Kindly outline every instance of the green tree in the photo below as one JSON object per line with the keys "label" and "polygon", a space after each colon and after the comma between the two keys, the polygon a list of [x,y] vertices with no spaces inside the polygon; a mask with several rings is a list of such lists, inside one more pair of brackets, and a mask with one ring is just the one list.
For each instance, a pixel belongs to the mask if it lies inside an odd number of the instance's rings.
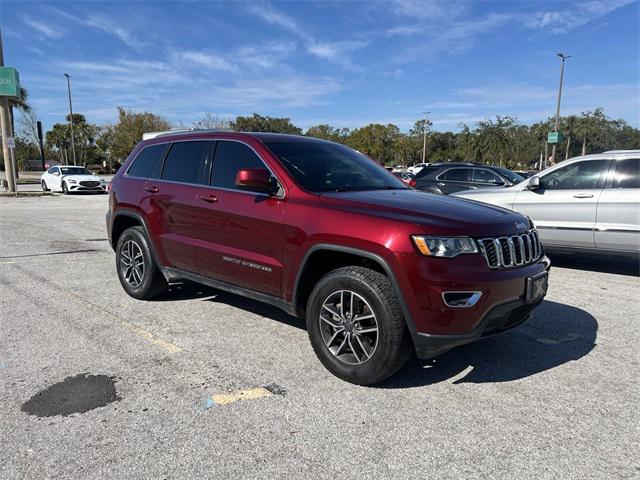
{"label": "green tree", "polygon": [[122,162],[142,139],[143,133],[168,130],[172,127],[167,120],[160,116],[149,112],[135,113],[122,107],[118,107],[118,121],[109,132],[109,144],[102,143],[111,158],[115,161]]}
{"label": "green tree", "polygon": [[328,140],[339,143],[345,143],[350,133],[349,128],[338,128],[325,124],[322,124],[310,127],[304,135],[308,136],[321,139]]}
{"label": "green tree", "polygon": [[231,122],[231,128],[238,131],[257,132],[262,132],[281,133],[302,135],[302,130],[291,123],[290,118],[284,118],[264,116],[255,113],[251,116],[238,116],[235,120]]}
{"label": "green tree", "polygon": [[366,126],[352,131],[346,141],[346,144],[359,151],[366,154],[380,163],[386,165],[391,165],[396,160],[395,149],[397,142],[401,136],[400,130],[396,125],[390,124],[385,125],[377,124],[370,124]]}

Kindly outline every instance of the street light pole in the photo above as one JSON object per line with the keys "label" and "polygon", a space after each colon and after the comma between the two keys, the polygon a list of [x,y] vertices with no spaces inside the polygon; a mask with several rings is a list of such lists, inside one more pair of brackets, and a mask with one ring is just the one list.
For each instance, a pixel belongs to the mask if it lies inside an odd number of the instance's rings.
{"label": "street light pole", "polygon": [[[557,56],[561,58],[561,65],[560,80],[557,101],[557,106],[555,120],[555,127],[554,131],[558,133],[559,127],[559,123],[560,109],[561,99],[563,84],[563,77],[565,61],[566,59],[571,58],[571,56],[567,56],[562,53],[557,53]],[[557,142],[553,144],[551,157],[555,164],[556,158],[556,154]]]}
{"label": "street light pole", "polygon": [[426,134],[428,126],[429,121],[428,120],[428,116],[431,112],[424,112],[425,116],[425,121],[423,127],[423,142],[422,159],[422,163],[425,163],[426,155]]}
{"label": "street light pole", "polygon": [[66,77],[68,86],[68,96],[70,116],[71,141],[72,145],[72,151],[73,165],[76,165],[76,159],[75,142],[74,133],[73,114],[71,97],[70,82],[70,75],[66,73],[63,75]]}

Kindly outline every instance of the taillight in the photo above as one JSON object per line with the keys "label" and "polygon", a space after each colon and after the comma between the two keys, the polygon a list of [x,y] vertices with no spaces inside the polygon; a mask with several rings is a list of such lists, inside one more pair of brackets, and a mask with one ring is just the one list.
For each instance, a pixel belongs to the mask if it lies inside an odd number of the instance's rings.
{"label": "taillight", "polygon": [[409,186],[414,187],[416,186],[416,181],[415,179],[411,179],[409,183]]}

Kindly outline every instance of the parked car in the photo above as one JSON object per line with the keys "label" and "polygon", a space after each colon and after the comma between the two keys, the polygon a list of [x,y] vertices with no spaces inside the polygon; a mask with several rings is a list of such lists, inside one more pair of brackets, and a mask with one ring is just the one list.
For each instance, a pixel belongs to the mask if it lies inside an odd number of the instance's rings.
{"label": "parked car", "polygon": [[371,159],[343,145],[302,136],[261,133],[195,132],[159,135],[138,145],[112,180],[106,224],[111,245],[115,251],[117,275],[126,293],[137,299],[149,299],[166,291],[168,282],[190,280],[271,304],[305,320],[311,344],[323,365],[337,377],[359,384],[376,384],[400,369],[414,350],[422,358],[429,358],[453,348],[509,329],[527,320],[546,294],[549,264],[540,247],[536,231],[526,216],[501,208],[454,198],[434,196],[411,189]]}
{"label": "parked car", "polygon": [[411,174],[415,175],[419,172],[425,167],[429,165],[429,163],[419,163],[407,168],[407,172],[411,173]]}
{"label": "parked car", "polygon": [[50,168],[41,175],[41,186],[43,191],[56,191],[66,194],[74,192],[91,192],[106,193],[107,187],[107,182],[103,179],[95,175],[85,168],[78,166],[66,166],[58,165]]}
{"label": "parked car", "polygon": [[398,178],[406,184],[409,184],[412,179],[415,176],[407,172],[392,172],[392,174]]}
{"label": "parked car", "polygon": [[520,184],[500,190],[491,189],[460,192],[457,196],[502,206],[524,213],[532,218],[540,232],[540,239],[548,251],[579,251],[605,255],[614,254],[631,255],[636,258],[640,253],[640,150],[630,151],[612,151],[601,154],[579,157],[565,161],[538,173]]}
{"label": "parked car", "polygon": [[437,194],[449,194],[460,191],[485,187],[502,188],[516,184],[524,180],[523,178],[506,168],[468,163],[449,162],[430,165],[424,168],[411,180],[410,185],[414,188]]}

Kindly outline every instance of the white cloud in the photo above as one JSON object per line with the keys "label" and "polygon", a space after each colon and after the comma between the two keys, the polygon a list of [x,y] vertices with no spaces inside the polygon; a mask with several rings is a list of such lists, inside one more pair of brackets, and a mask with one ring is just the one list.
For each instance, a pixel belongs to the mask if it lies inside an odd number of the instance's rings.
{"label": "white cloud", "polygon": [[528,16],[524,19],[525,26],[534,29],[539,29],[556,34],[562,34],[600,18],[624,6],[634,2],[636,0],[598,0],[594,1],[581,2],[576,5],[572,5],[571,9],[554,10],[538,12]]}
{"label": "white cloud", "polygon": [[173,50],[171,55],[174,61],[178,63],[198,66],[207,68],[208,69],[232,72],[236,72],[236,67],[224,58],[220,56],[200,51],[187,50],[181,51]]}
{"label": "white cloud", "polygon": [[28,26],[42,34],[48,38],[55,39],[62,37],[64,33],[64,31],[58,27],[53,26],[44,22],[40,20],[37,20],[25,14],[22,19]]}
{"label": "white cloud", "polygon": [[106,17],[92,15],[84,19],[80,19],[80,22],[87,26],[95,28],[115,37],[130,47],[138,49],[144,45],[144,43],[131,30],[126,28],[121,22]]}

